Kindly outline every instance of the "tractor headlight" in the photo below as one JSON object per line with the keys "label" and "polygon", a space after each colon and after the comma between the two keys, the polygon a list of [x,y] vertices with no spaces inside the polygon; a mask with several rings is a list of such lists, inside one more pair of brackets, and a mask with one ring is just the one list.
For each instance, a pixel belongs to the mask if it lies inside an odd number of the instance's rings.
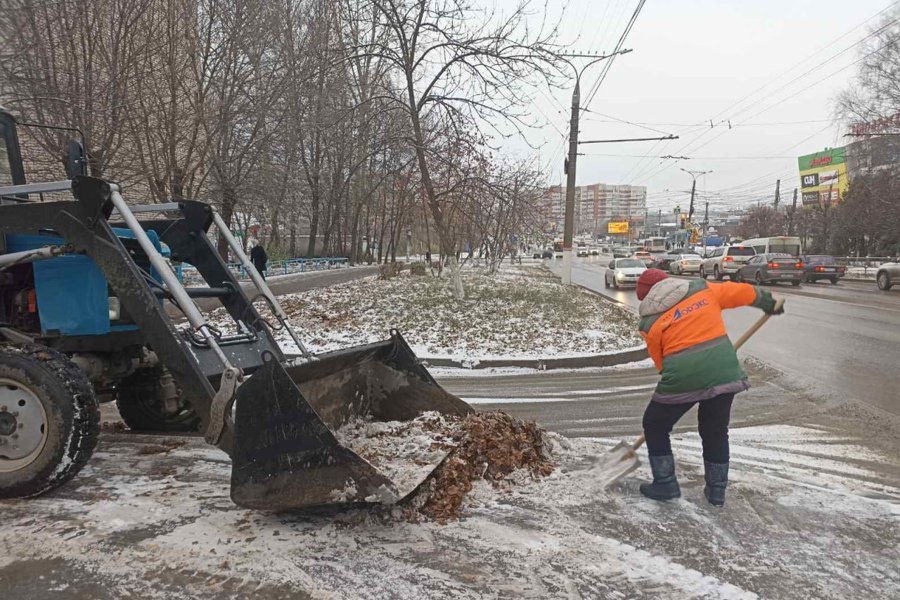
{"label": "tractor headlight", "polygon": [[116,321],[120,319],[121,313],[120,300],[116,297],[108,297],[108,307],[109,317],[110,321]]}

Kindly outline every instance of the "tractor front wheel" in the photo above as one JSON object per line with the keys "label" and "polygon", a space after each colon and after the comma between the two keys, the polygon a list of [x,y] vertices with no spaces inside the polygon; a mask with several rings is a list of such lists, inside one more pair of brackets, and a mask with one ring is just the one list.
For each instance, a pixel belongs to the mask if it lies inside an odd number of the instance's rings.
{"label": "tractor front wheel", "polygon": [[35,344],[12,345],[0,343],[0,498],[11,498],[36,496],[59,486],[73,478],[89,460],[97,443],[100,420],[99,406],[92,386],[82,371],[65,356],[47,347]]}
{"label": "tractor front wheel", "polygon": [[125,423],[132,431],[149,432],[199,432],[200,418],[176,387],[170,374],[164,369],[159,367],[150,369],[141,369],[121,381],[116,387],[116,402],[119,413]]}

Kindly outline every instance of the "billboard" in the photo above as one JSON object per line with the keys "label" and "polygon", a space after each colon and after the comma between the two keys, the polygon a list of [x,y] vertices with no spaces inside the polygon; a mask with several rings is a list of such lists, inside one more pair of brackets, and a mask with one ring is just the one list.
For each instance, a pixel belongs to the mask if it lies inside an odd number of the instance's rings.
{"label": "billboard", "polygon": [[821,205],[839,201],[849,186],[845,147],[826,150],[813,154],[799,157],[798,161],[801,184],[802,202],[804,206],[811,205]]}
{"label": "billboard", "polygon": [[627,234],[629,230],[629,225],[627,221],[621,222],[612,222],[612,221],[608,223],[608,234]]}

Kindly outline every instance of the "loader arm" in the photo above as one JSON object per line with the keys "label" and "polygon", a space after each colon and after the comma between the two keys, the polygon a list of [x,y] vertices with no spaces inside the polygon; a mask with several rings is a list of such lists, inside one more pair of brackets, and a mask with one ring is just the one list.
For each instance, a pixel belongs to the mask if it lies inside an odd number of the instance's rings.
{"label": "loader arm", "polygon": [[[199,202],[184,201],[158,205],[128,207],[114,183],[79,175],[71,183],[43,184],[42,191],[73,191],[76,201],[32,202],[21,185],[8,193],[23,198],[20,204],[3,207],[0,233],[52,234],[92,259],[138,329],[143,341],[159,357],[200,418],[208,441],[228,453],[232,459],[231,498],[240,506],[276,510],[345,503],[398,502],[415,490],[451,450],[444,442],[424,467],[415,453],[408,459],[417,476],[396,479],[393,469],[377,466],[338,439],[337,431],[358,419],[384,422],[409,421],[431,411],[447,417],[461,417],[474,411],[465,402],[444,390],[429,374],[397,330],[383,341],[314,356],[306,350],[279,303],[214,208]],[[255,297],[264,297],[281,328],[285,329],[307,360],[288,366],[271,330],[212,245],[208,234],[213,227],[224,237],[233,253],[250,275]],[[177,258],[195,266],[209,287],[185,289],[147,233],[164,241]],[[234,322],[237,332],[224,334],[211,325],[191,297],[217,297]],[[184,315],[189,327],[176,326],[161,298],[170,299]],[[176,216],[138,221],[138,214],[163,213]]]}

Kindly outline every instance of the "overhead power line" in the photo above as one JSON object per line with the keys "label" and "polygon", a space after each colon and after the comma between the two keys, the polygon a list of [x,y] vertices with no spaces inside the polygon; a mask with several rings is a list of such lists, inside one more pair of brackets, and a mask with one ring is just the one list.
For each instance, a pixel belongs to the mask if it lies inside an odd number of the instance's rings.
{"label": "overhead power line", "polygon": [[[613,55],[621,50],[643,7],[646,0],[639,0],[634,12],[619,39],[613,51]],[[604,66],[597,80],[591,89],[587,97],[587,101],[582,105],[585,109],[589,106],[613,65],[615,61],[615,55]]]}

